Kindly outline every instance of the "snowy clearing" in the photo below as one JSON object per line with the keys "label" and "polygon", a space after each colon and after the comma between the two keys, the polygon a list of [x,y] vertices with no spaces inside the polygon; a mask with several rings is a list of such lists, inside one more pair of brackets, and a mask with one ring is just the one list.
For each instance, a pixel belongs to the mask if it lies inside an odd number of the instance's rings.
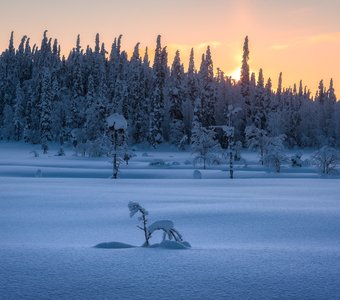
{"label": "snowy clearing", "polygon": [[[267,172],[256,165],[248,164],[247,171],[236,170],[236,180],[227,180],[226,172],[220,169],[201,170],[203,179],[180,179],[192,177],[194,167],[184,163],[190,158],[191,153],[140,151],[122,171],[122,179],[115,180],[109,179],[111,167],[107,160],[75,157],[69,151],[65,157],[55,157],[54,152],[34,158],[29,145],[8,143],[0,145],[0,288],[2,299],[224,299],[288,299],[336,299],[340,293],[340,188],[339,179],[322,178],[310,167],[299,173],[288,167],[279,175]],[[132,248],[126,249],[95,249],[96,244],[113,241],[139,246],[143,243],[143,232],[137,228],[138,220],[129,217],[128,201],[140,202],[148,211],[150,223],[159,220],[172,220],[192,249],[184,250]],[[165,169],[148,166],[152,159],[164,159],[166,163],[180,162]],[[160,243],[163,235],[154,233],[153,243]],[[37,169],[41,169],[41,175],[35,176]],[[140,177],[159,178],[150,180]]]}

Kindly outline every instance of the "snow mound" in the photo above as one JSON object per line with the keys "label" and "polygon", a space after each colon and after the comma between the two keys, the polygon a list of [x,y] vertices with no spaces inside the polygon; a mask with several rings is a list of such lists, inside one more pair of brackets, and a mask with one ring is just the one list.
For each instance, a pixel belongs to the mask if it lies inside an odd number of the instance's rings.
{"label": "snow mound", "polygon": [[122,249],[128,248],[132,248],[136,247],[132,245],[119,242],[106,242],[98,244],[93,248],[110,249]]}
{"label": "snow mound", "polygon": [[163,240],[161,243],[157,244],[150,245],[150,248],[156,248],[171,249],[176,250],[187,249],[191,248],[191,245],[187,242],[172,241],[168,240]]}
{"label": "snow mound", "polygon": [[193,174],[193,178],[196,179],[202,179],[202,175],[200,171],[196,169],[197,170],[194,170]]}
{"label": "snow mound", "polygon": [[165,161],[162,159],[156,159],[152,160],[149,164],[150,166],[155,167],[165,167],[166,165]]}

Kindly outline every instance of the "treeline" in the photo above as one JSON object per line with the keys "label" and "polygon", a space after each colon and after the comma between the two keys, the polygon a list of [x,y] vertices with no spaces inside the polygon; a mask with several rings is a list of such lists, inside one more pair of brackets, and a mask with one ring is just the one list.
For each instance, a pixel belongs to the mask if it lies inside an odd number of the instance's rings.
{"label": "treeline", "polygon": [[277,90],[273,91],[271,79],[265,80],[261,69],[258,75],[250,74],[248,62],[249,57],[248,38],[244,42],[241,80],[237,82],[228,77],[219,69],[214,73],[213,62],[209,46],[201,59],[199,66],[195,64],[194,51],[191,51],[189,66],[185,71],[178,50],[173,61],[169,65],[167,49],[161,45],[161,36],[157,37],[154,59],[150,64],[147,47],[140,55],[139,42],[135,47],[131,58],[121,48],[122,35],[115,39],[109,52],[96,34],[94,50],[90,47],[82,48],[79,35],[74,47],[67,58],[61,55],[58,40],[49,38],[45,30],[40,47],[30,45],[30,39],[24,36],[16,50],[12,32],[8,48],[0,55],[0,139],[5,140],[22,140],[35,144],[40,143],[46,147],[50,141],[69,142],[85,151],[90,147],[105,148],[108,136],[106,118],[113,113],[122,114],[128,122],[127,140],[129,144],[148,143],[153,146],[166,142],[177,145],[191,142],[193,123],[199,121],[204,128],[226,124],[226,116],[228,104],[242,109],[233,122],[235,129],[235,140],[241,141],[245,147],[249,142],[267,136],[284,136],[286,147],[315,147],[325,145],[340,146],[340,106],[336,99],[332,79],[327,89],[322,80],[314,98],[301,81],[298,86],[283,89],[281,73]]}

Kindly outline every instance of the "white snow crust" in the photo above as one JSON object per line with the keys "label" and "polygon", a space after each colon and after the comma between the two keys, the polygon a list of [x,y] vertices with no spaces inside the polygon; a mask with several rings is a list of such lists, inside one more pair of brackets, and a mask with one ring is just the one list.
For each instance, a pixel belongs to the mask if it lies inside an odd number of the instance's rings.
{"label": "white snow crust", "polygon": [[[18,143],[0,143],[0,299],[240,299],[338,299],[340,292],[340,182],[337,177],[321,177],[310,167],[294,169],[285,166],[279,175],[267,172],[253,162],[258,158],[251,153],[244,154],[249,163],[246,167],[238,165],[235,172],[236,180],[228,180],[226,171],[219,167],[202,170],[202,180],[192,179],[194,167],[183,162],[191,159],[191,153],[162,149],[158,152],[144,149],[135,151],[136,155],[123,170],[119,180],[109,179],[111,166],[105,158],[99,159],[73,156],[73,152],[65,147],[66,157],[56,157],[58,146],[52,148],[46,156],[38,148],[39,158],[33,155],[34,146]],[[174,244],[167,241],[154,248],[116,248],[123,245],[142,245],[144,241],[143,232],[136,227],[138,220],[129,216],[128,204],[131,200],[137,202],[148,210],[150,220],[172,220],[185,239],[191,242],[192,249],[184,251],[173,251]],[[164,159],[170,168],[157,169],[148,165],[154,159]],[[110,245],[116,250],[103,250],[92,247],[103,241],[120,241]],[[151,243],[161,242],[161,233],[154,232]],[[41,177],[34,176],[39,168]],[[174,161],[181,163],[173,166]]]}

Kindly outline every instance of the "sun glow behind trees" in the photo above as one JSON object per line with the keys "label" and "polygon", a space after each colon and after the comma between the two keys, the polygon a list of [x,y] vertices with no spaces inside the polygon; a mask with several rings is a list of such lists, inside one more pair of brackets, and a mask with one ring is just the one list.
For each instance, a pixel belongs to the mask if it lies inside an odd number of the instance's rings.
{"label": "sun glow behind trees", "polygon": [[[61,52],[67,56],[79,32],[84,49],[88,45],[93,46],[93,39],[98,31],[101,35],[101,39],[108,48],[114,37],[123,34],[122,46],[129,54],[137,42],[141,42],[141,50],[147,46],[153,47],[156,36],[160,33],[164,39],[164,44],[168,45],[169,61],[173,58],[177,49],[181,51],[181,61],[187,66],[190,49],[194,47],[196,57],[200,59],[200,55],[210,44],[215,68],[219,68],[229,75],[239,66],[240,60],[236,57],[239,53],[239,47],[247,34],[250,38],[251,58],[250,64],[256,75],[261,67],[266,77],[271,77],[275,90],[279,73],[283,72],[283,87],[292,86],[302,80],[315,94],[320,78],[329,83],[330,77],[334,79],[336,91],[340,91],[340,69],[337,64],[340,47],[339,29],[340,23],[338,16],[340,5],[339,0],[311,1],[295,1],[291,0],[283,1],[249,0],[236,1],[228,0],[218,0],[204,1],[200,0],[170,1],[145,0],[142,4],[136,0],[117,1],[99,0],[94,2],[77,0],[71,1],[61,0],[54,4],[49,1],[34,0],[30,1],[13,0],[2,3],[0,26],[2,34],[0,38],[0,49],[4,50],[8,43],[8,34],[14,29],[16,38],[28,34],[31,38],[31,44],[40,43],[41,34],[45,29],[49,29],[49,35],[57,38],[62,46]],[[17,38],[15,46],[20,42]]]}

